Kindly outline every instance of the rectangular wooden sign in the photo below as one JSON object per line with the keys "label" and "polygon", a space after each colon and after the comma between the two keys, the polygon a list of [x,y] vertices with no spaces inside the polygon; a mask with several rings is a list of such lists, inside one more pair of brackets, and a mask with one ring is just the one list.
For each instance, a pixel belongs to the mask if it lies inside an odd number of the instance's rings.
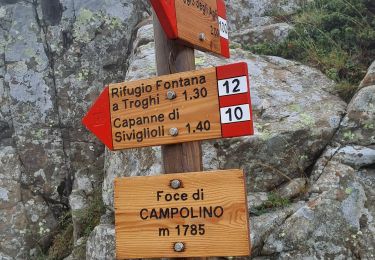
{"label": "rectangular wooden sign", "polygon": [[177,40],[189,46],[205,51],[209,51],[215,54],[229,58],[229,46],[228,27],[225,4],[223,0],[150,0],[150,1],[161,24],[168,38]]}
{"label": "rectangular wooden sign", "polygon": [[109,85],[102,94],[83,120],[84,125],[95,134],[112,150],[161,145],[211,139],[235,137],[253,134],[253,126],[247,64],[242,63],[228,65],[140,80]]}
{"label": "rectangular wooden sign", "polygon": [[115,198],[116,251],[117,259],[134,258],[190,257],[215,256],[250,256],[249,219],[246,198],[245,177],[242,170],[227,170],[221,171],[171,174],[159,176],[119,178],[115,180],[114,194]]}

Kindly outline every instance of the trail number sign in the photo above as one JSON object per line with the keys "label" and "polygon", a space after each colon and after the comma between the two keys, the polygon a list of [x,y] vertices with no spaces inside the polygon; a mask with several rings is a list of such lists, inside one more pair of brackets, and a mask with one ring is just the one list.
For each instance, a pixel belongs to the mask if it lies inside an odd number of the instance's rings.
{"label": "trail number sign", "polygon": [[228,65],[140,80],[108,85],[83,119],[83,124],[99,138],[109,149],[113,150],[170,144],[201,140],[235,137],[253,134],[253,126],[247,64],[242,63]]}
{"label": "trail number sign", "polygon": [[229,48],[228,27],[225,4],[223,0],[150,0],[150,1],[161,24],[166,34],[169,39],[178,40],[184,44],[205,51],[209,51],[222,56],[229,58]]}
{"label": "trail number sign", "polygon": [[172,174],[157,176],[119,178],[115,180],[114,194],[116,238],[116,251],[118,259],[133,258],[191,257],[208,256],[250,256],[249,221],[245,188],[245,177],[242,170],[227,170],[223,171]]}

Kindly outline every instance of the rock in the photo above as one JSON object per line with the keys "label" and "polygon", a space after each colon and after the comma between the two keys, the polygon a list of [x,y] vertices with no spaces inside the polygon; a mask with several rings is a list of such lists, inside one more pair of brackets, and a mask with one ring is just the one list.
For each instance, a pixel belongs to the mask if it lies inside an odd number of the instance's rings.
{"label": "rock", "polygon": [[359,85],[359,89],[370,86],[375,85],[375,61],[373,61],[368,70],[366,75]]}
{"label": "rock", "polygon": [[304,204],[302,203],[296,203],[286,208],[271,212],[271,213],[264,214],[260,216],[254,216],[250,217],[250,231],[252,250],[252,255],[258,255],[263,246],[264,240],[272,233],[274,229],[283,224],[284,221],[299,208]]}
{"label": "rock", "polygon": [[305,178],[296,178],[278,188],[276,192],[280,197],[285,198],[291,199],[296,197],[300,195],[302,193],[306,191],[306,187],[307,181]]}
{"label": "rock", "polygon": [[105,172],[106,172],[105,178],[103,184],[103,198],[104,204],[108,207],[113,209],[113,191],[114,179],[117,177],[144,176],[155,175],[162,173],[161,157],[161,153],[160,148],[156,147],[151,148],[133,149],[117,152],[108,152],[106,155],[106,162],[105,166],[106,168]]}
{"label": "rock", "polygon": [[3,260],[13,260],[13,258],[9,256],[4,254],[1,252],[0,253],[0,258]]}
{"label": "rock", "polygon": [[87,242],[86,259],[98,260],[107,259],[115,259],[115,234],[114,225],[102,224],[97,226],[91,234]]}
{"label": "rock", "polygon": [[[302,177],[304,172],[312,163],[315,157],[319,155],[329,142],[339,126],[343,114],[345,110],[345,103],[338,98],[329,93],[333,91],[333,83],[316,70],[297,63],[274,57],[265,57],[253,56],[238,48],[232,51],[232,57],[228,62],[244,61],[248,63],[250,78],[253,111],[255,126],[255,136],[249,137],[212,141],[205,145],[204,154],[206,164],[204,169],[212,169],[243,168],[248,175],[249,191],[268,191],[272,190],[288,180]],[[212,66],[223,64],[222,60],[198,52],[196,60],[199,67],[203,64]],[[212,159],[206,158],[206,152]]]}
{"label": "rock", "polygon": [[0,256],[6,259],[11,259],[18,257],[26,256],[29,253],[21,247],[25,242],[27,234],[27,221],[25,212],[25,208],[21,200],[21,196],[22,192],[20,183],[18,181],[21,176],[21,164],[17,156],[16,151],[13,147],[8,146],[6,147],[0,147],[0,219],[2,224],[0,224]]}
{"label": "rock", "polygon": [[248,29],[241,30],[236,32],[231,35],[231,41],[239,43],[248,46],[253,44],[262,43],[267,43],[278,42],[283,40],[287,37],[289,33],[294,27],[286,23],[277,23],[275,24],[267,25],[263,26],[259,26]]}
{"label": "rock", "polygon": [[[232,50],[232,58],[226,62],[244,61],[248,63],[251,83],[256,132],[255,136],[251,137],[212,141],[203,143],[203,159],[205,169],[243,168],[248,175],[249,191],[249,206],[260,205],[268,198],[267,192],[291,179],[300,178],[330,141],[339,126],[341,118],[344,113],[346,105],[343,101],[332,95],[334,84],[328,79],[316,70],[300,64],[275,57],[265,57],[253,56],[238,48]],[[105,176],[103,184],[103,199],[108,209],[113,208],[113,181],[115,177],[158,174],[162,173],[161,154],[160,148],[148,148],[127,150],[120,152],[107,152],[105,158]],[[147,24],[139,28],[135,42],[139,43],[134,48],[126,79],[130,80],[150,77],[155,75],[154,46],[152,39],[152,27]],[[198,68],[205,66],[216,66],[227,63],[222,60],[197,51],[196,62]],[[111,247],[112,241],[96,241],[98,247],[103,248]],[[286,211],[290,213],[281,212],[281,216],[290,215],[294,212]],[[297,179],[297,190],[303,186]],[[259,238],[259,253],[262,242]]]}
{"label": "rock", "polygon": [[[375,193],[373,188],[375,184],[375,173],[373,166],[375,162],[373,145],[369,144],[363,132],[368,134],[361,124],[361,120],[373,118],[372,94],[374,92],[371,85],[360,90],[348,106],[348,113],[333,140],[313,167],[309,182],[311,185],[309,189],[310,196],[306,205],[300,208],[293,214],[267,238],[261,251],[261,256],[271,256],[282,259],[305,258],[323,259],[327,258],[344,259],[373,259],[375,255],[375,248],[374,244],[375,238],[375,209],[374,205]],[[349,141],[342,136],[349,130],[359,135]]]}
{"label": "rock", "polygon": [[250,210],[251,213],[252,209],[256,208],[260,206],[265,202],[268,200],[268,193],[266,192],[249,192],[247,196],[248,207]]}
{"label": "rock", "polygon": [[[52,241],[51,236],[57,224],[58,219],[70,207],[68,199],[74,189],[71,201],[75,209],[83,205],[77,202],[75,195],[80,194],[82,201],[88,201],[94,191],[100,189],[103,178],[102,172],[104,164],[104,146],[82,126],[81,119],[102,89],[104,85],[112,81],[120,81],[124,79],[133,35],[137,24],[142,20],[147,9],[144,1],[129,1],[125,3],[115,0],[101,1],[97,0],[53,1],[35,0],[37,1],[5,1],[0,8],[0,116],[0,146],[13,146],[15,155],[22,165],[22,175],[14,181],[10,176],[14,171],[4,172],[8,189],[1,187],[0,194],[12,211],[7,213],[3,220],[20,222],[20,227],[6,228],[0,233],[6,241],[4,245],[4,252],[12,257],[19,256],[24,259],[29,257],[29,251],[38,248],[46,250]],[[8,160],[6,155],[0,153],[0,161]]]}
{"label": "rock", "polygon": [[371,149],[366,147],[356,146],[346,146],[341,148],[337,151],[337,155],[336,158],[342,162],[342,163],[350,166],[356,169],[358,169],[364,167],[369,167],[374,164],[375,164],[375,149]]}
{"label": "rock", "polygon": [[276,22],[276,16],[287,16],[295,13],[304,5],[303,1],[296,0],[288,1],[262,0],[263,1],[251,0],[247,1],[237,0],[227,0],[226,3],[228,18],[230,26],[230,31],[235,32],[240,29],[244,29],[251,28],[257,26],[269,25]]}
{"label": "rock", "polygon": [[347,145],[354,144],[364,146],[369,146],[375,144],[375,85],[361,88],[359,91],[353,98],[350,103],[347,110],[347,114],[343,120],[340,129],[339,133],[336,137],[336,141],[343,144]]}
{"label": "rock", "polygon": [[[240,49],[235,49],[228,63],[240,60],[248,62],[251,79],[252,95],[256,126],[256,135],[252,137],[222,140],[204,143],[204,165],[206,169],[244,168],[247,173],[252,173],[249,187],[251,191],[265,191],[270,190],[291,178],[297,177],[311,164],[312,160],[327,144],[339,125],[340,120],[345,108],[345,103],[328,92],[333,89],[333,83],[317,71],[308,67],[276,57],[270,57],[266,59],[256,56],[251,56]],[[143,166],[142,159],[137,167],[132,160],[131,168],[125,163],[136,153],[138,158],[161,158],[158,150],[152,156],[147,149],[143,152],[130,150],[124,152],[119,159],[120,153],[110,153],[106,158],[107,176],[112,176],[112,171],[118,176],[128,176],[147,172],[150,167],[160,171],[161,163],[154,167],[150,160],[145,161],[147,166]],[[154,64],[153,43],[145,40],[148,44],[140,46],[134,51],[135,55],[132,59],[129,68],[128,79],[149,77],[155,74],[155,67],[140,66],[140,64]],[[224,64],[223,60],[198,52],[196,59],[198,67]],[[113,177],[106,177],[104,183],[104,193],[105,201],[109,202],[107,196],[112,197],[112,189],[107,189],[107,183],[112,183]],[[138,34],[138,38],[150,39],[151,30],[147,29]],[[324,99],[324,106],[320,104]],[[269,160],[271,154],[274,159]],[[290,156],[291,153],[297,156]]]}

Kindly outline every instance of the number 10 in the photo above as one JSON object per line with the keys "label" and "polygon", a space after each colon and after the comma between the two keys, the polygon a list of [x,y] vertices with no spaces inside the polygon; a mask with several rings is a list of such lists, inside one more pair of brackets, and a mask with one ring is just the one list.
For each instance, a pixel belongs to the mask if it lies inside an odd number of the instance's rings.
{"label": "number 10", "polygon": [[240,105],[228,107],[225,107],[220,109],[221,119],[221,123],[223,124],[239,122],[245,121],[249,121],[250,119],[250,108],[248,104],[243,104],[245,105]]}

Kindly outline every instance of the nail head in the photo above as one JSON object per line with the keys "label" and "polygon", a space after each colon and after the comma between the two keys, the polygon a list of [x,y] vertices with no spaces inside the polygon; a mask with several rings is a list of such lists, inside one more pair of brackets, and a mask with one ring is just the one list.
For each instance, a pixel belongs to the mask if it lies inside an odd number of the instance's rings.
{"label": "nail head", "polygon": [[171,136],[177,136],[179,132],[177,128],[170,128],[169,132]]}
{"label": "nail head", "polygon": [[174,245],[174,250],[177,252],[183,252],[185,248],[185,247],[184,243],[180,242],[176,242]]}
{"label": "nail head", "polygon": [[175,179],[170,182],[170,186],[174,189],[177,189],[181,187],[181,181],[177,179]]}

